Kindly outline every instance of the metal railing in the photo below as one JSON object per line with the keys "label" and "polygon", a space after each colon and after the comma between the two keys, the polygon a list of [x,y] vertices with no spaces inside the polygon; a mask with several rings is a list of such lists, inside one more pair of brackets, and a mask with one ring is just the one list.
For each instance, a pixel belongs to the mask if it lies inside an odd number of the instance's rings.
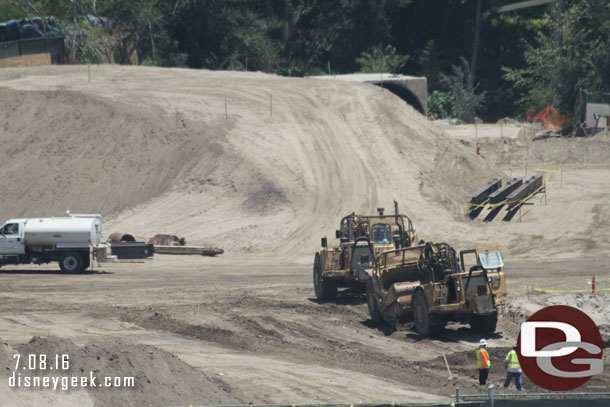
{"label": "metal railing", "polygon": [[456,399],[456,403],[472,401],[485,401],[489,407],[494,407],[495,400],[526,399],[530,398],[535,399],[583,399],[606,398],[610,398],[610,392],[559,392],[537,393],[495,393],[495,389],[493,385],[489,385],[487,394],[460,394],[460,390],[457,386],[455,395],[451,397]]}
{"label": "metal railing", "polygon": [[[213,405],[199,406],[202,407],[449,407],[454,405],[454,403],[442,402],[389,402],[384,402],[351,403],[325,403],[285,404],[241,404],[219,405]],[[460,402],[459,406],[470,407],[481,406],[480,402]]]}

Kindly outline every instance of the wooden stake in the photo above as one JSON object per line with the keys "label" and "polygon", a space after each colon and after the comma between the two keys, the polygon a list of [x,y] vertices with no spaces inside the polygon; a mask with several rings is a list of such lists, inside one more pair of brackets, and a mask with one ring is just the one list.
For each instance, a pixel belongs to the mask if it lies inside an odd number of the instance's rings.
{"label": "wooden stake", "polygon": [[88,64],[88,83],[91,83],[91,75],[90,64]]}
{"label": "wooden stake", "polygon": [[449,375],[449,376],[450,381],[453,377],[448,364],[445,353],[443,351],[443,356],[446,367]]}
{"label": "wooden stake", "polygon": [[544,195],[545,205],[547,205],[547,194],[546,183],[546,179],[544,182]]}
{"label": "wooden stake", "polygon": [[522,218],[521,214],[522,204],[519,208],[519,222],[521,222],[521,216]]}
{"label": "wooden stake", "polygon": [[270,94],[270,115],[271,117],[273,112],[272,107],[272,94]]}
{"label": "wooden stake", "polygon": [[228,120],[228,114],[227,101],[225,96],[224,100],[225,110],[225,120]]}

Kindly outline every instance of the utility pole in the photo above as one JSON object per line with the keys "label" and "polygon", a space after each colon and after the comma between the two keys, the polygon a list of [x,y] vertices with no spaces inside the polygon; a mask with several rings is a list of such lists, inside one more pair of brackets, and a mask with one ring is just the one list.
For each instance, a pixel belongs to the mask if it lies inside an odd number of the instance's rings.
{"label": "utility pole", "polygon": [[470,66],[468,80],[468,84],[470,89],[474,89],[475,75],[476,67],[478,55],[478,51],[480,38],[480,29],[481,7],[481,0],[477,0],[476,7],[475,28],[475,32],[473,48]]}
{"label": "utility pole", "polygon": [[564,0],[557,0],[557,13],[556,17],[558,24],[558,25],[556,33],[556,45],[560,48],[563,44],[563,37],[561,19],[563,11],[564,5]]}
{"label": "utility pole", "polygon": [[77,38],[78,29],[77,14],[77,0],[71,0],[72,2],[72,7],[73,21],[74,27],[72,45],[71,56],[71,60],[72,64],[75,64],[76,60]]}

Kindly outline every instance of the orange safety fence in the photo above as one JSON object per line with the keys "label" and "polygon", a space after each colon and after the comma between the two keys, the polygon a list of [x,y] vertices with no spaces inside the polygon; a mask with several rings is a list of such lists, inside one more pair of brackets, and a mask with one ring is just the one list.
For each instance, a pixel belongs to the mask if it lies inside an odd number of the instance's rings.
{"label": "orange safety fence", "polygon": [[533,110],[529,110],[526,114],[526,119],[529,121],[541,121],[546,129],[553,131],[559,131],[567,121],[567,117],[560,114],[556,109],[551,106],[548,106],[542,110],[535,115]]}

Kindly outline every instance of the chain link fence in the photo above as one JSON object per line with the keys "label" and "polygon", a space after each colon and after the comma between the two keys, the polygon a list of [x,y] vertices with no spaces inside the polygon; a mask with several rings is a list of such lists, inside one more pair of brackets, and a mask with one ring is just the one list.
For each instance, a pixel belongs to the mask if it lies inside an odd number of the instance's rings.
{"label": "chain link fence", "polygon": [[8,41],[0,42],[0,58],[19,57],[17,56],[45,53],[50,53],[52,64],[65,64],[65,46],[63,37],[54,37],[50,38],[46,37],[44,38],[26,39],[15,41]]}

